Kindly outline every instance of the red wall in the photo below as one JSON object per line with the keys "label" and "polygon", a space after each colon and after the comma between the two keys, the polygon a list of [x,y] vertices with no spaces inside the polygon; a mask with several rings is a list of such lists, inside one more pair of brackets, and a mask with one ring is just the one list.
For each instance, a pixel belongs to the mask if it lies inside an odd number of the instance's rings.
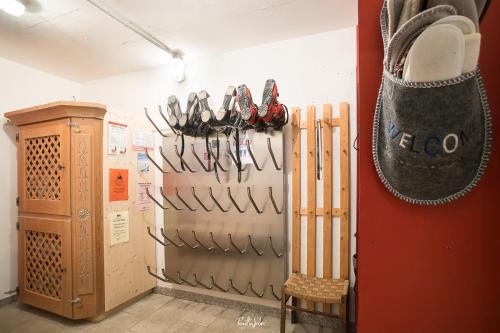
{"label": "red wall", "polygon": [[448,205],[437,207],[422,207],[410,205],[393,197],[383,186],[376,174],[371,155],[371,145],[373,116],[381,75],[383,54],[379,23],[381,0],[359,0],[358,69],[358,130],[359,134],[357,251],[358,257],[357,333],[398,333],[465,332],[469,333],[500,332],[500,93],[500,1],[492,1],[488,12],[481,25],[483,42],[480,63],[492,110],[494,135],[493,150],[488,169],[479,186],[464,198]]}

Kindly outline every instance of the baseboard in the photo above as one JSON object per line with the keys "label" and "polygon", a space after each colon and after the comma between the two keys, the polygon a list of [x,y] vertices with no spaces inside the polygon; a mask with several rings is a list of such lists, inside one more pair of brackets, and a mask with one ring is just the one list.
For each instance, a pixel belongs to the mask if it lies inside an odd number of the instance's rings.
{"label": "baseboard", "polygon": [[13,303],[17,301],[17,294],[13,294],[4,298],[0,299],[0,308],[9,304]]}
{"label": "baseboard", "polygon": [[275,317],[279,317],[280,311],[279,305],[263,304],[259,304],[255,302],[245,302],[239,299],[224,298],[213,295],[186,290],[185,289],[162,287],[156,287],[153,292],[156,293],[178,298],[196,302],[214,305],[251,312],[261,313]]}

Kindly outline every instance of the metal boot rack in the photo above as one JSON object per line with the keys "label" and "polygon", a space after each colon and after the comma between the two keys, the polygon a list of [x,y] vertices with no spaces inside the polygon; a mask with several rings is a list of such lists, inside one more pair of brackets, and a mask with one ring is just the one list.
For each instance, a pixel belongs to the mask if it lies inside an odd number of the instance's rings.
{"label": "metal boot rack", "polygon": [[[162,134],[164,140],[158,150],[162,160],[155,160],[154,154],[145,152],[152,164],[163,173],[163,185],[157,193],[146,193],[164,212],[164,226],[158,235],[148,228],[149,235],[165,248],[165,266],[160,277],[147,266],[148,273],[162,281],[208,289],[223,293],[231,293],[275,300],[281,300],[280,289],[285,280],[286,264],[286,210],[283,137],[282,131],[268,129],[264,132],[249,130],[240,133],[241,178],[238,177],[236,142],[232,135],[218,134],[219,149],[217,149],[217,134],[210,135],[208,146],[204,138],[184,137],[184,148],[181,154],[182,138],[174,133]],[[156,129],[161,128],[145,113]]]}

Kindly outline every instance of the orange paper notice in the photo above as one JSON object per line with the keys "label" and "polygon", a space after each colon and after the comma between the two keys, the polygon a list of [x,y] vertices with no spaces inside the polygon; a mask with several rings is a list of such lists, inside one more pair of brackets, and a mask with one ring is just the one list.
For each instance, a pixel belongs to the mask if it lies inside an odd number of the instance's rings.
{"label": "orange paper notice", "polygon": [[121,201],[128,200],[128,169],[109,169],[109,201]]}

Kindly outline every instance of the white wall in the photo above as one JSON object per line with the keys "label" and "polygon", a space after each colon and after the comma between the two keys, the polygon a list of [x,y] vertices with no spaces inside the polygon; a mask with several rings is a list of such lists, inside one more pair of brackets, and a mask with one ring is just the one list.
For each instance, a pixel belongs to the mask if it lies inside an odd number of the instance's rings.
{"label": "white wall", "polygon": [[[5,125],[2,119],[2,127],[0,131],[0,150],[2,154],[0,161],[0,183],[2,187],[0,195],[0,299],[8,296],[5,292],[15,289],[17,285],[17,232],[15,227],[17,219],[17,209],[15,201],[17,194],[17,171],[15,135],[16,131],[13,126]],[[74,95],[78,99],[80,89],[80,85],[74,82],[63,79],[5,59],[0,58],[0,114],[18,109],[59,100],[72,100]]]}
{"label": "white wall", "polygon": [[[266,79],[271,78],[276,79],[280,93],[280,100],[290,107],[295,106],[304,107],[313,104],[318,107],[318,114],[322,115],[321,105],[325,103],[334,103],[334,115],[338,114],[338,102],[345,101],[350,103],[351,145],[356,135],[356,29],[352,28],[340,30],[241,49],[206,59],[188,59],[187,80],[181,84],[175,83],[172,72],[168,66],[112,77],[83,84],[81,92],[82,99],[106,104],[111,111],[142,113],[145,106],[156,113],[158,104],[165,106],[167,97],[172,94],[178,96],[183,107],[189,92],[205,89],[211,94],[215,105],[219,105],[227,86],[245,83],[251,88],[257,102],[260,102],[262,88]],[[351,235],[355,233],[356,191],[356,151],[352,148],[351,157]],[[287,147],[288,183],[291,189],[291,175],[290,171],[291,145],[290,128],[285,129]],[[157,248],[158,264],[161,268],[164,263],[163,248]],[[157,210],[157,227],[163,224],[162,211]],[[291,229],[290,225],[291,205],[289,205],[289,242],[291,238]],[[338,259],[335,259],[334,273],[338,274]],[[351,249],[355,250],[355,238],[351,236]],[[319,246],[318,263],[322,260]],[[305,261],[305,247],[301,254]],[[305,222],[302,234],[306,235]],[[319,220],[318,233],[322,230]],[[338,187],[338,182],[334,177],[334,184]],[[156,184],[161,184],[160,176]],[[289,204],[291,199],[291,192],[289,192]],[[334,246],[338,248],[338,241]]]}

